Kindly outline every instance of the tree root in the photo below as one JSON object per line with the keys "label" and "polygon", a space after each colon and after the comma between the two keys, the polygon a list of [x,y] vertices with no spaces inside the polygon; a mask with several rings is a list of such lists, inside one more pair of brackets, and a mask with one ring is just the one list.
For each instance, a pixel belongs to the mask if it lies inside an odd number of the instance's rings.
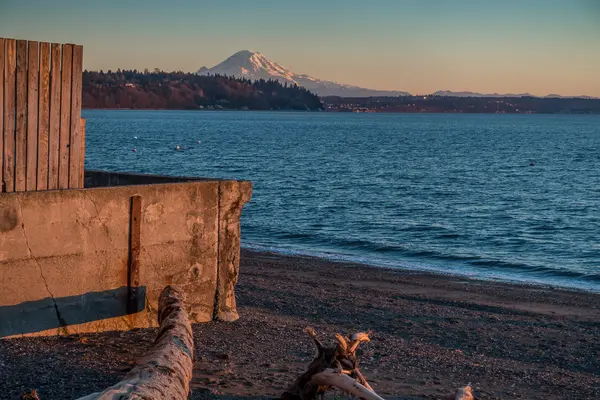
{"label": "tree root", "polygon": [[323,395],[334,387],[338,388],[358,397],[369,400],[378,400],[382,399],[374,391],[358,367],[358,360],[356,356],[356,351],[360,343],[370,341],[370,333],[360,332],[353,335],[349,338],[336,333],[337,346],[333,347],[325,347],[319,339],[313,328],[307,328],[306,332],[313,340],[317,348],[318,354],[309,366],[307,371],[298,377],[294,383],[281,396],[282,400],[313,400],[319,395]]}
{"label": "tree root", "polygon": [[[361,342],[370,342],[370,332],[358,332],[348,338],[339,334],[334,335],[337,341],[336,347],[325,347],[318,338],[313,328],[306,328],[307,334],[311,337],[317,348],[318,354],[308,367],[307,371],[300,375],[286,390],[281,396],[280,400],[314,400],[319,396],[323,397],[326,393],[334,388],[339,389],[355,397],[366,400],[383,400],[370,385],[358,367],[358,362],[356,351]],[[470,386],[465,386],[457,391],[456,395],[451,396],[451,400],[475,400]]]}

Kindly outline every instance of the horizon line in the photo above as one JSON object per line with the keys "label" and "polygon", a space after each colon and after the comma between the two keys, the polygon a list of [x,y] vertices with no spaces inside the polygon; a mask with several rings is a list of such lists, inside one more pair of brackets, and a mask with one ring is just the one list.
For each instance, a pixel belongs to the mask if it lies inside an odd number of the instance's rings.
{"label": "horizon line", "polygon": [[[373,91],[390,92],[402,92],[413,97],[436,96],[443,96],[445,95],[435,93],[442,92],[449,92],[455,94],[467,93],[470,95],[457,96],[447,95],[447,97],[466,97],[481,98],[485,97],[494,98],[517,98],[522,97],[551,98],[557,96],[557,98],[580,99],[584,99],[599,100],[600,96],[584,94],[578,95],[565,95],[557,93],[550,93],[543,95],[526,92],[522,93],[501,93],[497,92],[489,93],[474,92],[470,90],[462,90],[440,89],[433,92],[413,93],[400,89],[377,89],[359,86],[352,84],[342,84],[338,82],[331,81],[338,84],[348,86],[353,86],[357,88]],[[155,68],[151,69],[146,67],[142,70],[135,68],[131,69],[119,68],[115,70],[109,69],[105,71],[102,69],[89,69],[85,68],[83,72],[90,72],[115,73],[119,71],[136,71],[144,74],[146,69],[150,73],[157,73]],[[195,75],[199,75],[197,71],[174,70],[168,71],[159,68],[159,73],[181,73]],[[382,96],[319,96],[322,97],[346,97],[350,98],[365,97],[402,97],[402,95],[394,96],[380,95]],[[236,78],[239,79],[244,77],[215,74],[208,76],[213,76],[217,75]],[[253,82],[258,79],[246,78]],[[270,80],[280,81],[274,77]]]}

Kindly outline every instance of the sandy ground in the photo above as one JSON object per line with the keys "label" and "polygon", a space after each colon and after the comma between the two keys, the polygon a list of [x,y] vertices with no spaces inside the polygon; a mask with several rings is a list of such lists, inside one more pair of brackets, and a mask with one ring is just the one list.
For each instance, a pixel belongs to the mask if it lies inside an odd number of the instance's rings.
{"label": "sandy ground", "polygon": [[[210,323],[194,325],[196,355],[192,399],[252,399],[277,397],[311,361],[315,353],[312,343],[303,331],[306,326],[313,326],[324,341],[333,344],[333,333],[373,329],[373,341],[361,347],[361,368],[372,385],[383,397],[400,399],[443,398],[460,386],[471,382],[478,399],[600,399],[600,295],[573,291],[475,281],[460,278],[335,263],[317,259],[281,256],[243,251],[240,282],[237,287],[238,309],[242,319],[234,323]],[[36,388],[42,399],[73,399],[113,384],[129,370],[153,339],[154,329],[129,332],[63,337],[21,339],[0,341],[0,399],[15,399],[26,390]],[[330,394],[329,398],[342,398],[340,394]]]}

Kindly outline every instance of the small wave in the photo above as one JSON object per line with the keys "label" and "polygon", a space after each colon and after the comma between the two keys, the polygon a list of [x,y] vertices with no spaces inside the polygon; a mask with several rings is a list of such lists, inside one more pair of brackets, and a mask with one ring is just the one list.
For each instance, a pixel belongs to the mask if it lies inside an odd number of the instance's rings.
{"label": "small wave", "polygon": [[442,226],[436,225],[412,225],[414,226],[410,226],[402,227],[398,229],[399,231],[414,232],[422,232],[441,231],[445,231],[449,229]]}
{"label": "small wave", "polygon": [[547,232],[556,230],[556,228],[554,225],[546,224],[541,224],[543,225],[538,225],[532,226],[529,228],[531,231],[538,232]]}
{"label": "small wave", "polygon": [[452,254],[444,253],[428,250],[415,250],[407,252],[407,254],[415,258],[419,258],[430,259],[447,262],[451,262],[455,263],[458,262],[463,263],[470,262],[473,260],[479,260],[482,258],[474,255],[458,254]]}
{"label": "small wave", "polygon": [[574,279],[578,279],[593,282],[600,282],[600,274],[590,274],[582,272],[572,270],[562,269],[557,269],[545,268],[545,274],[552,277],[556,276],[564,278]]}
{"label": "small wave", "polygon": [[374,248],[375,253],[387,253],[400,252],[406,250],[401,246],[383,245],[379,245]]}
{"label": "small wave", "polygon": [[313,235],[304,233],[283,233],[278,235],[279,238],[286,239],[309,239],[313,237]]}
{"label": "small wave", "polygon": [[587,281],[594,282],[600,282],[600,274],[588,274],[581,278]]}
{"label": "small wave", "polygon": [[442,239],[456,239],[462,237],[463,235],[456,233],[442,233],[444,234],[439,234],[435,237]]}
{"label": "small wave", "polygon": [[472,265],[482,267],[486,267],[497,268],[518,270],[523,271],[530,270],[533,268],[527,264],[521,263],[516,263],[504,261],[494,260],[475,260],[468,262]]}
{"label": "small wave", "polygon": [[466,265],[462,267],[447,265],[428,264],[424,262],[410,262],[398,260],[392,260],[375,257],[351,255],[332,251],[317,251],[305,249],[289,248],[248,243],[244,243],[242,247],[249,250],[275,253],[280,255],[315,257],[333,261],[346,262],[386,268],[399,269],[437,273],[446,275],[461,276],[473,279],[514,283],[522,283],[536,285],[568,288],[596,292],[600,292],[600,274],[578,274],[578,276],[565,276],[561,274],[570,275],[567,270],[557,274],[551,274],[552,269],[544,268],[548,273],[535,274],[515,272],[511,273],[497,269],[490,269],[470,268]]}

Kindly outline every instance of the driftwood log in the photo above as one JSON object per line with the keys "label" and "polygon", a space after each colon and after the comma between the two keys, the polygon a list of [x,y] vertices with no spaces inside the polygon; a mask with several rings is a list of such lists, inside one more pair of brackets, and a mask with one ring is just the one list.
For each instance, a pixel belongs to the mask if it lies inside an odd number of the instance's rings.
{"label": "driftwood log", "polygon": [[101,392],[88,395],[78,400],[170,399],[175,400],[182,400],[187,399],[189,393],[192,374],[193,354],[194,345],[191,324],[185,308],[185,294],[182,290],[174,286],[168,286],[162,292],[159,299],[158,321],[160,326],[155,340],[150,350],[139,360],[137,364],[119,383]]}
{"label": "driftwood log", "polygon": [[[193,337],[190,320],[185,309],[185,293],[175,286],[168,286],[162,292],[159,299],[158,321],[160,326],[155,340],[150,350],[140,359],[135,367],[118,383],[101,392],[88,395],[77,400],[124,400],[145,399],[184,400],[188,398],[193,365]],[[281,396],[280,400],[313,400],[333,389],[338,389],[354,397],[366,400],[383,400],[370,385],[358,366],[356,351],[361,342],[370,342],[370,333],[359,332],[347,338],[336,333],[337,344],[333,347],[325,347],[311,327],[305,330],[316,345],[318,353],[305,372],[298,377]],[[470,385],[458,389],[455,395],[448,396],[448,400],[474,400]],[[22,395],[21,399],[40,400],[34,390]]]}
{"label": "driftwood log", "polygon": [[[370,385],[359,369],[356,351],[361,342],[370,342],[370,333],[359,332],[348,338],[336,333],[337,343],[335,347],[325,347],[319,339],[312,328],[307,328],[306,331],[316,345],[318,353],[305,372],[296,379],[286,390],[279,399],[284,400],[315,400],[319,395],[323,396],[331,389],[336,388],[352,396],[367,400],[383,400]],[[462,388],[451,398],[455,400],[474,400],[470,385]]]}

